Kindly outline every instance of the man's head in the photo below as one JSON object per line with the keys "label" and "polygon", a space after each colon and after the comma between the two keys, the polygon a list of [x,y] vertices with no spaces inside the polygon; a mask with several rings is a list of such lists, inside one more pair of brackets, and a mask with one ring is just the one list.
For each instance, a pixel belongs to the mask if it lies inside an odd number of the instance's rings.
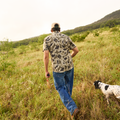
{"label": "man's head", "polygon": [[53,23],[51,26],[51,32],[58,31],[60,31],[60,25],[57,23]]}

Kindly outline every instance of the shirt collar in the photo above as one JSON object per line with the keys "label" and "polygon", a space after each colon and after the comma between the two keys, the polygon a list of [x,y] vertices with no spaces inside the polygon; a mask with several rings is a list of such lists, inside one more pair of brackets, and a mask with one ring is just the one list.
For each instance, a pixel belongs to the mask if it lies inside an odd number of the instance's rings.
{"label": "shirt collar", "polygon": [[60,32],[59,31],[56,31],[52,32],[52,35],[56,35],[55,36],[60,34]]}

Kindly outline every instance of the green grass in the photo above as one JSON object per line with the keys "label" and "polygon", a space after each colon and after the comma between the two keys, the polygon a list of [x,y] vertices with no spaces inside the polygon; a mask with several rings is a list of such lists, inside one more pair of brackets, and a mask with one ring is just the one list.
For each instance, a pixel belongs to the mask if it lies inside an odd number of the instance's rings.
{"label": "green grass", "polygon": [[[3,120],[71,120],[70,115],[66,108],[63,105],[57,92],[54,87],[52,72],[51,61],[49,65],[49,70],[51,74],[50,81],[52,86],[49,90],[46,85],[46,80],[45,78],[43,58],[42,45],[34,47],[29,46],[16,48],[4,54],[2,54],[6,51],[0,51],[0,119]],[[103,28],[96,31],[100,34],[98,36],[94,36],[95,30],[90,32],[88,36],[86,37],[84,41],[80,42],[75,42],[79,50],[79,53],[73,59],[75,71],[74,76],[74,83],[72,99],[73,98],[80,110],[82,114],[82,119],[91,120],[120,120],[120,107],[115,99],[111,97],[111,104],[112,105],[108,106],[104,96],[100,90],[95,90],[93,83],[94,81],[99,79],[103,82],[110,84],[116,84],[120,85],[120,34],[119,25],[116,29]]]}

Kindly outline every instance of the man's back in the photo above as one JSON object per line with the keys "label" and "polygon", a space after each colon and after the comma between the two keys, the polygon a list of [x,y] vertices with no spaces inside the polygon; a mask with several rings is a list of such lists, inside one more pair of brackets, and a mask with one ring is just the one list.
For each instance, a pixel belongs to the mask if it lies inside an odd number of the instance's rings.
{"label": "man's back", "polygon": [[51,58],[53,67],[53,71],[56,72],[62,72],[67,71],[73,68],[73,64],[71,55],[69,50],[71,50],[76,47],[75,45],[70,38],[66,35],[62,34],[59,32],[53,32],[52,34],[45,38],[44,45],[44,49],[50,50],[49,51],[51,55]]}

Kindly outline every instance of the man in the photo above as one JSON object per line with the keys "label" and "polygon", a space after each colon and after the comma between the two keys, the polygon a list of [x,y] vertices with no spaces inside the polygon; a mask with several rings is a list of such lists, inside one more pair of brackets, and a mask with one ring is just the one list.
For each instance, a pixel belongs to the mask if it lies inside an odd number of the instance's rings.
{"label": "man", "polygon": [[[72,117],[76,118],[78,115],[79,111],[75,103],[71,97],[72,93],[73,84],[74,72],[74,68],[72,60],[72,56],[73,57],[78,53],[78,49],[77,48],[70,38],[66,35],[60,33],[60,25],[57,23],[53,23],[51,27],[51,30],[52,34],[48,36],[44,39],[43,49],[44,53],[44,59],[45,73],[45,77],[48,78],[50,77],[50,74],[48,70],[49,57],[49,53],[50,53],[52,62],[53,71],[54,83],[55,87],[58,92],[63,103],[70,113],[71,113]],[[69,50],[72,50],[72,52],[71,54]]]}

